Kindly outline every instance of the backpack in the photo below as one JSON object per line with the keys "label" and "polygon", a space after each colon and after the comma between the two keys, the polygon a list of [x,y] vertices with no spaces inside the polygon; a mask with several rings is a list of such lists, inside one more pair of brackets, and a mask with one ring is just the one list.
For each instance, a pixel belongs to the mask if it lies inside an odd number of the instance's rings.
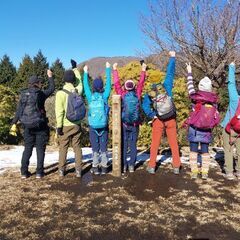
{"label": "backpack", "polygon": [[194,109],[195,110],[190,113],[190,116],[187,121],[187,124],[193,126],[193,127],[205,130],[206,129],[211,129],[218,125],[220,121],[220,115],[217,109],[217,105],[215,104],[206,103],[202,102],[199,102],[195,104]]}
{"label": "backpack", "polygon": [[88,114],[88,118],[89,124],[92,128],[97,129],[105,128],[108,124],[108,116],[109,108],[107,104],[103,98],[103,94],[95,93],[93,93],[91,97],[91,100],[89,104]]}
{"label": "backpack", "polygon": [[240,134],[240,100],[239,100],[237,109],[235,114],[230,120],[226,126],[225,131],[226,129],[226,132],[230,134],[231,129],[238,134]]}
{"label": "backpack", "polygon": [[157,95],[153,100],[153,107],[157,112],[157,117],[161,120],[166,120],[177,117],[176,116],[176,109],[171,97],[166,94],[161,94]]}
{"label": "backpack", "polygon": [[123,122],[128,124],[132,124],[136,123],[140,121],[140,102],[135,92],[136,91],[129,91],[124,95],[122,103],[122,120]]}
{"label": "backpack", "polygon": [[68,98],[66,114],[66,118],[71,122],[76,122],[81,120],[85,117],[86,111],[85,105],[83,99],[76,91],[76,90],[73,92],[71,92],[65,89],[63,89],[61,90],[67,94],[68,94]]}
{"label": "backpack", "polygon": [[42,124],[46,122],[46,118],[44,109],[40,110],[39,107],[39,98],[40,90],[32,90],[26,89],[21,92],[20,101],[21,102],[22,110],[20,113],[19,119],[23,126],[30,129],[33,128],[39,128]]}

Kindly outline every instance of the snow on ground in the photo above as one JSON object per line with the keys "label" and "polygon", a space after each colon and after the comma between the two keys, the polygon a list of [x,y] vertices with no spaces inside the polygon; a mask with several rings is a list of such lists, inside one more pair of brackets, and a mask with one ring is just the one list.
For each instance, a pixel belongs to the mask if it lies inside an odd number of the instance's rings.
{"label": "snow on ground", "polygon": [[[24,148],[23,146],[16,146],[8,150],[1,150],[0,153],[0,174],[1,174],[5,171],[10,168],[19,168],[21,165],[21,159]],[[58,162],[58,151],[52,151],[50,152],[46,151],[44,166],[48,166]],[[91,148],[82,148],[83,158],[83,162],[91,162],[92,160],[92,152]],[[157,160],[164,164],[171,163],[172,159],[171,155],[158,155]],[[139,152],[137,158],[137,162],[148,161],[149,159],[149,154],[148,154],[143,151],[144,152]],[[32,156],[30,160],[30,166],[32,167],[36,166],[37,160],[36,153],[36,149],[34,148]],[[70,148],[67,156],[68,162],[74,162],[74,153],[72,149]],[[185,164],[188,164],[189,158],[185,156],[181,156],[181,162]],[[214,160],[211,163],[212,167],[217,165],[217,163],[214,159],[217,156],[217,154],[210,155],[213,159]],[[109,152],[109,160],[111,163],[112,159],[111,152]]]}

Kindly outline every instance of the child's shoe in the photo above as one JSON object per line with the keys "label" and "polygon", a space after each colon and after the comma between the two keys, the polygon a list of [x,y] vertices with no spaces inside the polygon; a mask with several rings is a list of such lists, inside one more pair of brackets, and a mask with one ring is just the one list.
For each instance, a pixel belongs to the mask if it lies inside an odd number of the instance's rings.
{"label": "child's shoe", "polygon": [[124,165],[123,169],[123,173],[126,173],[127,171],[127,165]]}
{"label": "child's shoe", "polygon": [[103,175],[107,174],[107,167],[101,167],[101,175]]}
{"label": "child's shoe", "polygon": [[208,172],[202,172],[202,178],[203,180],[207,180],[208,178]]}
{"label": "child's shoe", "polygon": [[192,171],[191,174],[191,179],[197,179],[198,175],[198,170],[196,171]]}
{"label": "child's shoe", "polygon": [[235,178],[234,174],[231,172],[229,172],[225,174],[224,177],[225,179],[230,180],[234,180]]}

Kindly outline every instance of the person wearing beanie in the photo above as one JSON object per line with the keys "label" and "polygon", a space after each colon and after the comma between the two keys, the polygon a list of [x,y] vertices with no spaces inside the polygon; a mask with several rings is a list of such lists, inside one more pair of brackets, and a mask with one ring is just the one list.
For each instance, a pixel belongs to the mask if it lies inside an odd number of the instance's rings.
{"label": "person wearing beanie", "polygon": [[[219,114],[217,110],[217,106],[218,98],[216,94],[212,90],[212,81],[207,77],[202,78],[198,85],[198,91],[196,91],[194,87],[193,80],[191,64],[187,64],[187,74],[188,72],[187,81],[187,86],[190,100],[192,101],[192,111],[189,118],[186,120],[186,124],[188,124],[188,140],[190,143],[190,153],[189,158],[191,171],[191,175],[192,179],[196,179],[198,177],[198,173],[201,173],[202,179],[207,179],[208,175],[210,162],[209,145],[212,141],[212,133],[213,127],[217,125],[220,121]],[[212,111],[209,118],[212,124],[204,127],[200,125],[196,126],[198,124],[205,121],[205,118],[203,118],[203,114],[207,116],[207,111]],[[200,145],[201,163],[201,168],[198,167],[198,162],[197,162],[199,150]],[[207,109],[206,113],[201,112],[200,113],[201,109]],[[194,119],[196,119],[198,123],[194,123]]]}
{"label": "person wearing beanie", "polygon": [[[159,147],[164,130],[166,131],[167,139],[169,143],[171,149],[173,162],[172,162],[174,174],[179,174],[180,165],[181,165],[179,152],[179,148],[177,138],[177,128],[175,107],[172,99],[173,95],[172,91],[173,87],[175,72],[175,64],[176,60],[174,51],[170,51],[169,54],[170,57],[167,68],[166,76],[163,83],[153,84],[150,92],[144,95],[142,106],[144,112],[151,121],[150,122],[152,126],[152,138],[150,150],[150,160],[147,167],[147,172],[151,174],[155,174],[156,170],[156,163],[158,152]],[[166,108],[166,104],[170,104],[170,109],[162,115],[159,114]],[[162,102],[164,104],[157,104]]]}
{"label": "person wearing beanie", "polygon": [[58,91],[56,94],[55,104],[56,124],[56,129],[59,141],[59,176],[64,177],[66,173],[66,161],[68,149],[70,142],[71,142],[75,155],[75,169],[76,177],[81,178],[81,173],[82,153],[80,144],[81,134],[81,121],[73,122],[69,121],[66,116],[67,111],[68,99],[68,94],[64,91],[72,92],[76,92],[80,95],[82,95],[83,88],[82,83],[81,76],[77,67],[76,69],[77,63],[73,60],[71,60],[72,68],[71,70],[66,70],[63,77],[64,83],[63,89]]}
{"label": "person wearing beanie", "polygon": [[[127,102],[127,97],[133,97],[132,99],[134,100],[134,96],[138,101],[140,106],[140,101],[146,77],[146,71],[147,65],[143,62],[141,66],[140,80],[137,85],[131,80],[126,80],[124,84],[124,88],[121,86],[117,68],[117,63],[113,63],[113,75],[115,92],[119,95],[121,95],[122,101],[122,146],[123,144],[122,152],[123,168],[123,172],[126,173],[127,169],[132,173],[135,169],[135,165],[137,154],[137,145],[138,135],[139,131],[140,119],[134,121],[133,115],[128,117],[129,119],[132,117],[133,121],[128,121],[126,117],[127,113],[125,112],[126,110],[124,107],[124,102]],[[139,115],[139,108],[141,107],[136,106],[134,115]],[[127,161],[127,155],[128,151],[130,154],[130,159],[131,160]]]}
{"label": "person wearing beanie", "polygon": [[36,76],[31,76],[28,80],[28,88],[23,90],[21,94],[19,102],[15,116],[12,122],[12,126],[10,130],[10,135],[17,136],[16,132],[17,128],[16,125],[19,120],[24,128],[24,150],[22,155],[21,166],[21,178],[25,179],[31,176],[31,174],[28,169],[29,165],[29,161],[32,154],[33,147],[36,146],[37,158],[36,178],[38,179],[44,177],[44,162],[46,146],[48,142],[49,137],[49,133],[48,120],[46,116],[45,106],[45,102],[48,97],[54,92],[55,86],[51,71],[47,69],[48,81],[48,88],[43,90],[42,87],[43,79]]}
{"label": "person wearing beanie", "polygon": [[88,107],[88,113],[89,133],[90,141],[92,149],[93,155],[92,167],[91,172],[96,175],[104,175],[107,173],[108,165],[107,147],[108,141],[108,135],[109,131],[108,126],[108,117],[109,113],[108,100],[110,95],[111,89],[111,71],[110,64],[106,61],[106,85],[104,89],[102,77],[95,78],[92,85],[92,92],[89,85],[88,76],[88,66],[84,66],[84,77],[83,82],[85,94],[87,99]]}
{"label": "person wearing beanie", "polygon": [[[229,66],[228,79],[228,87],[229,103],[224,119],[221,124],[221,125],[223,129],[223,145],[224,149],[225,167],[225,173],[224,177],[229,180],[233,180],[237,178],[240,179],[240,141],[239,134],[236,132],[231,127],[229,132],[225,131],[227,130],[227,126],[236,113],[239,105],[240,95],[239,86],[236,86],[235,71],[235,63],[231,63]],[[237,155],[239,160],[235,162],[235,173],[234,170],[234,162],[233,149],[234,145],[236,148]]]}

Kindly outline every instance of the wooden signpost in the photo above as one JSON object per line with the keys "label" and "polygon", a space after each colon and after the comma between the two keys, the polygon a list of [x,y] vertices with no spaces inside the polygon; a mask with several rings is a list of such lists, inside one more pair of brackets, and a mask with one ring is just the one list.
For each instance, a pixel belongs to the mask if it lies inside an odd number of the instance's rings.
{"label": "wooden signpost", "polygon": [[120,177],[121,175],[121,96],[119,95],[113,95],[112,98],[112,174],[113,176]]}

